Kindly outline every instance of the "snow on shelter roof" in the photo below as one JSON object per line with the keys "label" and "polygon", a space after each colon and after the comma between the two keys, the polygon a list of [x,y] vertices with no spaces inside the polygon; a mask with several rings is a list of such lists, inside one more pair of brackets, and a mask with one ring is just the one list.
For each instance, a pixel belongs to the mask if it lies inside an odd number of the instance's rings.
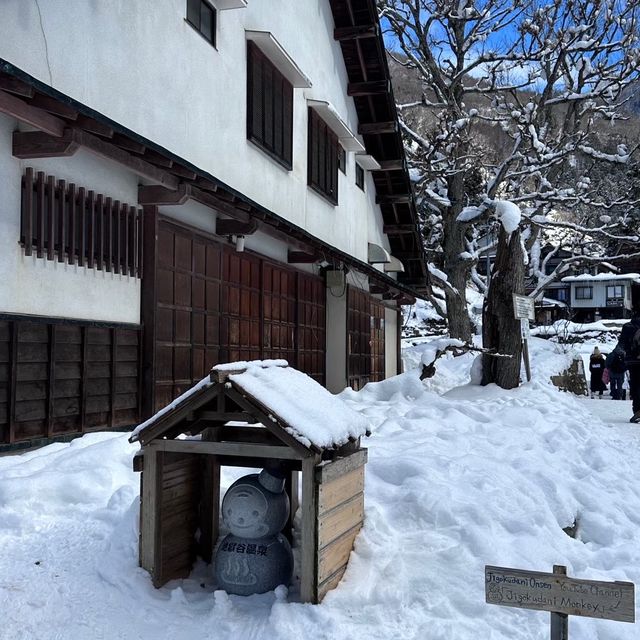
{"label": "snow on shelter roof", "polygon": [[567,276],[562,278],[562,282],[576,282],[599,281],[627,280],[631,280],[635,282],[640,282],[640,274],[636,273],[626,273],[622,274],[606,273],[601,273],[596,275],[586,274],[575,276]]}
{"label": "snow on shelter roof", "polygon": [[288,366],[285,360],[267,360],[263,361],[239,362],[218,365],[213,368],[212,373],[134,430],[130,439],[137,440],[141,431],[155,423],[159,419],[190,401],[191,397],[199,391],[218,384],[230,384],[267,409],[289,434],[306,447],[330,448],[346,444],[350,438],[357,438],[367,434],[370,426],[366,418],[348,407],[342,399],[332,394],[320,384],[305,374]]}

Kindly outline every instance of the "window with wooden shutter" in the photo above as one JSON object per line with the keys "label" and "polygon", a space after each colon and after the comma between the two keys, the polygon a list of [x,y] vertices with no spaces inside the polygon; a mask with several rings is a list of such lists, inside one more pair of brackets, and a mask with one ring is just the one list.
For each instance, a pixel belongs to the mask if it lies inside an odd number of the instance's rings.
{"label": "window with wooden shutter", "polygon": [[313,108],[309,108],[308,145],[308,184],[316,191],[334,205],[338,205],[338,180],[339,146],[338,137],[320,117]]}
{"label": "window with wooden shutter", "polygon": [[247,138],[260,147],[280,164],[290,170],[292,165],[293,89],[292,85],[278,70],[253,42],[249,41],[247,45],[248,64],[247,75]]}

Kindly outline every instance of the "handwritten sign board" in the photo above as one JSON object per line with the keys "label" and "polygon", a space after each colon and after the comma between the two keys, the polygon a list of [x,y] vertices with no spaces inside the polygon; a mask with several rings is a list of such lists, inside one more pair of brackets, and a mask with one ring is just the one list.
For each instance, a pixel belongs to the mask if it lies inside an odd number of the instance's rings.
{"label": "handwritten sign board", "polygon": [[569,615],[575,615],[635,623],[635,603],[634,584],[627,582],[605,582],[575,579],[555,573],[546,573],[491,566],[485,566],[485,590],[486,602],[490,604],[546,611]]}
{"label": "handwritten sign board", "polygon": [[526,319],[535,320],[535,311],[534,300],[527,296],[513,294],[514,316],[517,319]]}

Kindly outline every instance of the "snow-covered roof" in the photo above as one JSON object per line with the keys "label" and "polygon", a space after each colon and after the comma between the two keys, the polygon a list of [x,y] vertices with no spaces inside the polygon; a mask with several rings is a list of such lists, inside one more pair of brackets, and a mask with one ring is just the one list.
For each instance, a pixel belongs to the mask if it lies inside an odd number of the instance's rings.
{"label": "snow-covered roof", "polygon": [[291,367],[266,367],[254,366],[250,363],[243,373],[229,375],[229,381],[269,408],[287,425],[286,430],[297,440],[306,446],[312,444],[320,448],[327,448],[348,443],[350,437],[357,438],[366,434],[369,427],[368,420],[361,414],[349,408],[342,399],[334,395],[317,382],[305,374]]}
{"label": "snow-covered roof", "polygon": [[258,406],[265,408],[282,428],[307,448],[316,447],[322,449],[337,447],[369,433],[369,422],[364,416],[348,407],[340,397],[334,395],[317,382],[305,374],[289,366],[285,360],[266,360],[262,361],[236,362],[214,366],[210,374],[135,429],[130,438],[131,442],[138,440],[142,431],[155,425],[161,419],[171,422],[171,413],[176,414],[195,402],[199,407],[215,397],[221,385],[230,385]]}
{"label": "snow-covered roof", "polygon": [[567,307],[566,303],[553,298],[543,297],[541,301],[541,307],[556,307],[565,308]]}
{"label": "snow-covered roof", "polygon": [[575,276],[567,276],[562,278],[562,282],[578,282],[601,281],[628,280],[636,282],[640,282],[640,274],[636,273],[617,274],[611,273],[601,273],[596,275],[586,274]]}

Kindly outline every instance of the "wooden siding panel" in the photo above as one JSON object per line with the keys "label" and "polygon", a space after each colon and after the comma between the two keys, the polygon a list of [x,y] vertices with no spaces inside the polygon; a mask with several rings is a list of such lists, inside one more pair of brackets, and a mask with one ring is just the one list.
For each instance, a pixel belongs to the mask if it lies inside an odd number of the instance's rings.
{"label": "wooden siding panel", "polygon": [[[16,317],[0,322],[0,444],[110,427],[129,426],[138,422],[139,330],[99,327],[79,322],[66,323],[51,320],[31,321]],[[116,350],[111,343],[112,333],[125,343]]]}

